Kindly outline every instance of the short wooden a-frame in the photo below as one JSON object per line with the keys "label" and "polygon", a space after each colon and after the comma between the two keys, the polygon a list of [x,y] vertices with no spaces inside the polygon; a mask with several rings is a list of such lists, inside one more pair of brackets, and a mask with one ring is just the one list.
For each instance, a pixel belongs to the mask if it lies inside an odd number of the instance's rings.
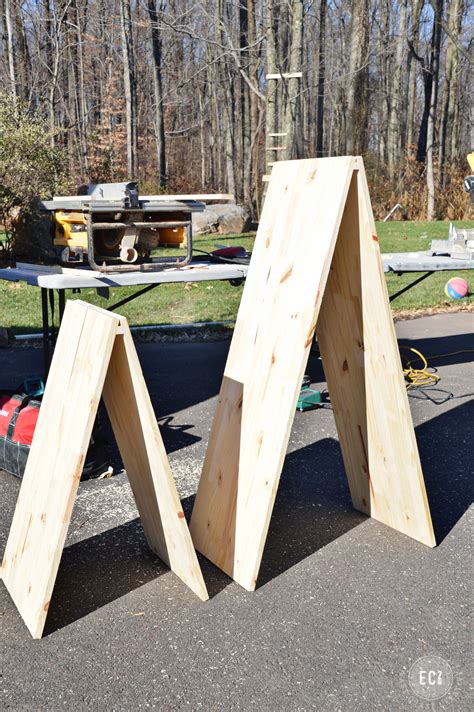
{"label": "short wooden a-frame", "polygon": [[380,257],[380,253],[362,159],[353,157],[277,162],[273,170],[232,341],[191,522],[191,532],[196,548],[248,590],[254,590],[304,371],[313,337],[317,335],[354,507],[380,521],[432,547],[435,541]]}
{"label": "short wooden a-frame", "polygon": [[208,596],[173,478],[132,338],[126,319],[80,301],[68,301],[58,338],[29,457],[6,547],[2,567],[2,579],[33,637],[39,638],[42,634],[99,401],[102,393],[150,548],[204,601]]}

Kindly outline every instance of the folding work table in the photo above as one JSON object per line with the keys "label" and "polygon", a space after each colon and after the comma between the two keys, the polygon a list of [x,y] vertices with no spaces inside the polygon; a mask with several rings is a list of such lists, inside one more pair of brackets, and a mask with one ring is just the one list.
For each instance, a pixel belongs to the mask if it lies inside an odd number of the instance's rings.
{"label": "folding work table", "polygon": [[[144,288],[108,307],[111,312],[161,284],[185,282],[214,281],[229,281],[234,285],[240,284],[246,277],[248,264],[214,263],[200,259],[183,268],[169,268],[162,271],[150,272],[138,271],[107,274],[85,267],[70,268],[54,267],[20,263],[14,268],[0,269],[0,279],[11,281],[22,281],[41,288],[43,345],[44,353],[45,373],[47,372],[56,332],[54,324],[50,323],[49,312],[54,320],[56,293],[58,293],[58,305],[59,323],[63,315],[67,290],[71,289],[73,293],[88,288],[94,288],[102,296],[107,297],[109,287],[143,286]],[[435,272],[474,269],[474,260],[453,258],[448,256],[431,256],[423,252],[381,254],[384,273],[392,272],[399,275],[410,272],[422,274],[412,282],[391,296],[391,301],[415,286]]]}
{"label": "folding work table", "polygon": [[450,271],[474,269],[474,260],[470,259],[461,259],[455,258],[445,255],[429,255],[425,252],[406,252],[404,253],[386,253],[381,255],[383,267],[385,273],[391,272],[401,275],[408,272],[419,273],[423,273],[418,278],[394,294],[390,296],[390,301],[392,301],[421,282],[434,273],[440,271]]}
{"label": "folding work table", "polygon": [[66,296],[66,289],[76,293],[83,289],[92,288],[106,298],[110,287],[143,286],[143,288],[107,307],[107,311],[113,311],[158,286],[163,284],[208,281],[228,281],[235,286],[240,285],[247,275],[248,264],[216,263],[200,260],[179,268],[171,267],[161,271],[140,271],[106,274],[87,268],[75,268],[51,267],[22,263],[18,263],[16,267],[0,269],[0,279],[11,281],[25,281],[27,284],[41,288],[43,346],[45,375],[47,375],[56,333],[54,325],[54,316],[57,291],[59,324],[64,312]]}

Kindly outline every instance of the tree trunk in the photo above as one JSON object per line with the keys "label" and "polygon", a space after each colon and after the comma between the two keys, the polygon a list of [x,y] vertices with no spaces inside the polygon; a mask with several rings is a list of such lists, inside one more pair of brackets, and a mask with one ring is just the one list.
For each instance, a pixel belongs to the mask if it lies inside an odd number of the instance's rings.
{"label": "tree trunk", "polygon": [[413,152],[414,142],[415,120],[416,90],[416,68],[414,52],[418,42],[421,12],[423,7],[423,0],[414,0],[412,5],[409,41],[410,50],[408,56],[408,99],[407,126],[406,143],[410,152]]}
{"label": "tree trunk", "polygon": [[[224,78],[223,97],[223,132],[225,161],[226,183],[227,191],[235,196],[236,193],[235,164],[235,143],[234,118],[233,114],[234,108],[234,104],[233,87],[229,73],[229,69],[225,56],[221,62],[221,74]],[[227,15],[224,5],[224,0],[219,0],[219,16],[224,22]],[[219,41],[221,45],[225,45],[225,38],[222,23],[219,23]]]}
{"label": "tree trunk", "polygon": [[447,45],[445,65],[445,73],[444,92],[441,113],[441,126],[439,152],[440,174],[440,184],[444,184],[446,158],[451,157],[451,141],[448,141],[448,131],[453,129],[453,122],[455,107],[457,99],[457,88],[459,72],[459,51],[457,46],[458,36],[460,28],[460,21],[462,14],[462,0],[451,0],[448,17],[448,25],[449,33],[447,39]]}
{"label": "tree trunk", "polygon": [[[83,33],[87,28],[82,27],[83,21],[78,2],[76,2],[76,19],[77,52],[78,64],[77,73],[79,85],[77,88],[79,107],[80,141],[82,156],[82,161],[87,174],[89,169],[88,144],[87,132],[88,128],[88,112],[86,94],[86,85],[84,63],[83,40]],[[88,0],[85,1],[83,9],[85,18],[87,16],[86,12]]]}
{"label": "tree trunk", "polygon": [[[266,108],[266,138],[265,173],[267,168],[272,169],[268,164],[274,162],[276,153],[272,149],[275,145],[275,138],[271,134],[278,133],[278,80],[274,79],[267,79]],[[267,74],[273,74],[278,72],[278,65],[274,29],[274,14],[273,0],[267,0],[266,5],[266,14],[265,18],[266,28],[267,56],[266,70]]]}
{"label": "tree trunk", "polygon": [[[286,93],[286,107],[283,131],[287,133],[283,140],[287,149],[283,152],[286,160],[302,157],[302,132],[300,124],[300,77],[291,77],[287,80],[283,80]],[[290,74],[302,72],[303,24],[303,0],[292,0],[290,7],[291,21],[291,46],[288,70]]]}
{"label": "tree trunk", "polygon": [[26,102],[30,98],[31,76],[31,64],[26,33],[25,26],[21,3],[15,4],[15,28],[16,36],[17,58],[18,89],[19,97]]}
{"label": "tree trunk", "polygon": [[397,169],[399,165],[401,148],[402,120],[403,113],[402,108],[402,66],[406,40],[407,8],[407,0],[401,0],[399,16],[398,31],[396,41],[395,60],[395,64],[392,76],[390,109],[388,123],[387,149],[388,157],[388,169],[389,179],[393,181]]}
{"label": "tree trunk", "polygon": [[136,79],[131,14],[131,0],[120,0],[120,11],[122,46],[122,55],[125,101],[126,105],[127,147],[127,164],[128,178],[133,179],[137,177],[137,112]]}
{"label": "tree trunk", "polygon": [[318,82],[317,105],[317,129],[316,152],[316,156],[320,157],[324,155],[324,104],[325,82],[325,72],[326,32],[326,20],[327,0],[320,0],[320,7],[319,43],[318,56]]}
{"label": "tree trunk", "polygon": [[366,59],[368,44],[368,0],[353,0],[350,37],[349,68],[347,92],[347,112],[346,153],[349,155],[365,153],[367,141],[367,121],[368,117],[367,96],[367,89],[368,71]]}
{"label": "tree trunk", "polygon": [[5,4],[4,6],[5,16],[5,25],[7,37],[8,69],[11,95],[15,106],[16,106],[18,97],[17,93],[16,70],[15,66],[14,43],[14,35],[11,0],[4,0]]}
{"label": "tree trunk", "polygon": [[148,11],[150,22],[152,47],[153,65],[153,81],[155,104],[154,118],[155,136],[157,147],[159,182],[160,188],[165,189],[167,181],[165,132],[163,104],[162,75],[162,58],[161,39],[158,21],[158,14],[156,0],[148,0]]}
{"label": "tree trunk", "polygon": [[[247,90],[250,106],[249,139],[248,155],[245,163],[244,180],[248,181],[248,200],[250,211],[253,216],[256,208],[256,195],[258,176],[257,165],[258,167],[258,136],[260,132],[259,111],[259,107],[260,101],[255,92]],[[249,48],[248,52],[249,62],[249,77],[254,86],[258,86],[258,57],[256,45],[257,38],[256,31],[256,5],[255,0],[247,0],[248,38]]]}
{"label": "tree trunk", "polygon": [[426,147],[427,169],[427,185],[428,191],[427,214],[428,220],[433,220],[435,216],[435,190],[434,167],[434,153],[435,131],[438,91],[440,49],[441,41],[441,22],[443,14],[443,0],[436,0],[435,13],[433,20],[433,40],[432,45],[433,49],[431,66],[432,84],[431,98],[427,126],[427,143]]}
{"label": "tree trunk", "polygon": [[48,30],[47,35],[48,65],[49,72],[48,83],[48,106],[50,137],[50,144],[53,148],[56,144],[56,123],[55,119],[56,99],[56,94],[58,82],[61,54],[61,47],[59,38],[60,32],[60,19],[58,15],[58,8],[56,5],[56,0],[47,0],[45,5],[47,14],[47,24]]}

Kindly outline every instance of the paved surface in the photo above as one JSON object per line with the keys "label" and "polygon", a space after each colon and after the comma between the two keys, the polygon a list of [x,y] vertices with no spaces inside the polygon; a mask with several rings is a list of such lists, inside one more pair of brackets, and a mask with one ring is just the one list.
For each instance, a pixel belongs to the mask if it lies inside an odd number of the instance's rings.
{"label": "paved surface", "polygon": [[[430,708],[456,711],[473,709],[468,695],[469,617],[472,585],[469,567],[473,400],[459,397],[443,405],[410,400],[439,547],[432,550],[352,510],[331,411],[318,410],[296,415],[257,590],[248,594],[209,563],[201,560],[212,599],[203,604],[147,550],[125,475],[81,484],[43,640],[33,641],[2,584],[0,588],[0,705],[2,709],[71,709],[126,710],[147,708],[205,710],[428,710],[431,706],[412,694],[406,678],[411,664],[423,655],[439,655],[449,662],[455,675],[452,690]],[[191,509],[229,343],[217,343],[139,344],[139,353],[187,513]],[[465,313],[434,316],[397,324],[402,343],[417,347],[428,356],[473,349],[473,316]],[[0,389],[41,370],[41,350],[21,347],[0,352]],[[471,353],[460,353],[436,359],[442,387],[458,396],[474,390]],[[0,472],[0,551],[4,548],[18,491],[18,481]],[[320,362],[312,355],[307,369],[315,383],[324,383]]]}

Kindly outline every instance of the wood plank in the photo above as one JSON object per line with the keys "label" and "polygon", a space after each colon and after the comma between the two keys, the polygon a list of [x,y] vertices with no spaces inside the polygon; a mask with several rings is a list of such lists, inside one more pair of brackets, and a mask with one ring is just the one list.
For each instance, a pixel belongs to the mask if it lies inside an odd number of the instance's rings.
{"label": "wood plank", "polygon": [[287,72],[285,73],[271,73],[266,75],[267,80],[268,79],[275,80],[284,79],[297,78],[301,78],[302,76],[302,72]]}
{"label": "wood plank", "polygon": [[341,158],[280,162],[274,166],[236,323],[191,522],[191,531],[196,548],[248,590],[254,589],[302,379],[353,170],[354,158]]}
{"label": "wood plank", "polygon": [[264,150],[269,151],[281,151],[286,150],[286,146],[274,146],[272,147],[268,147]]}
{"label": "wood plank", "polygon": [[254,588],[308,352],[321,310],[318,332],[354,506],[428,545],[434,545],[433,531],[396,342],[362,159],[348,158],[279,162],[273,171],[231,345],[191,522],[191,532],[197,549],[250,591]]}
{"label": "wood plank", "polygon": [[180,200],[191,200],[207,202],[220,201],[235,202],[235,196],[232,194],[219,194],[178,194],[174,195],[170,194],[166,195],[140,196],[140,200]]}
{"label": "wood plank", "polygon": [[353,503],[355,508],[430,546],[435,543],[418,452],[404,383],[396,338],[385,283],[378,242],[362,164],[357,163],[347,200],[317,326],[317,335]]}
{"label": "wood plank", "polygon": [[[371,516],[430,547],[436,544],[410,409],[402,372],[402,368],[384,274],[380,251],[363,162],[359,158],[358,174],[358,189],[363,299],[363,315],[367,370],[366,383],[368,423],[369,463],[370,472],[376,473],[375,492],[380,491],[378,499],[371,497]],[[374,305],[374,294],[381,294]]]}
{"label": "wood plank", "polygon": [[103,310],[85,309],[82,302],[68,301],[58,338],[31,448],[5,551],[2,567],[3,581],[33,637],[41,637],[75,498],[87,450],[105,375],[119,321],[118,316]]}
{"label": "wood plank", "polygon": [[60,265],[45,265],[29,263],[16,262],[15,268],[36,273],[48,275],[65,274],[69,276],[84,277],[84,275],[90,276],[95,274],[97,275],[96,271],[89,269],[71,267],[71,268],[64,267]]}
{"label": "wood plank", "polygon": [[[235,196],[232,194],[224,194],[220,193],[212,194],[192,194],[170,194],[148,195],[139,196],[139,200],[162,200],[166,201],[175,200],[195,200],[197,201],[216,200],[235,201]],[[91,203],[91,195],[71,195],[69,196],[54,196],[53,200],[58,202],[63,201],[77,201]]]}
{"label": "wood plank", "polygon": [[78,300],[67,302],[38,421],[8,539],[2,566],[2,579],[33,637],[41,637],[99,401],[103,388],[111,421],[150,546],[191,589],[204,601],[208,596],[145,383],[127,321],[117,315]]}
{"label": "wood plank", "polygon": [[208,600],[208,595],[172,474],[152,405],[127,321],[120,322],[123,335],[117,335],[104,388],[104,398],[116,439],[132,489],[149,545],[166,564],[203,600]]}

